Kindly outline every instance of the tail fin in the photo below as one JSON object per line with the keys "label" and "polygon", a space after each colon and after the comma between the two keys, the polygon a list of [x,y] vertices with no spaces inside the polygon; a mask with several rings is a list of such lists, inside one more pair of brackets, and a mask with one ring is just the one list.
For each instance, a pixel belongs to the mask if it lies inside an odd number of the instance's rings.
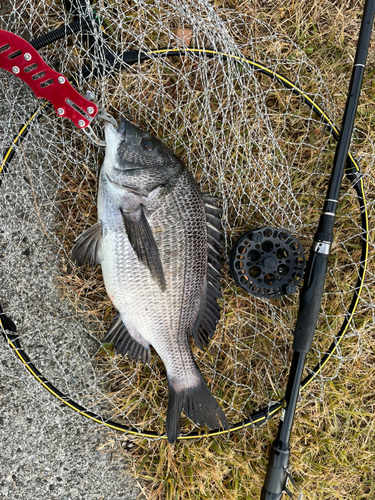
{"label": "tail fin", "polygon": [[228,430],[228,423],[223,411],[207,386],[202,376],[200,376],[199,385],[177,390],[173,387],[173,383],[168,381],[169,393],[166,428],[168,440],[171,444],[175,442],[180,433],[181,423],[180,419],[182,410],[185,409],[186,415],[198,425],[203,427],[204,426],[214,429],[221,427]]}

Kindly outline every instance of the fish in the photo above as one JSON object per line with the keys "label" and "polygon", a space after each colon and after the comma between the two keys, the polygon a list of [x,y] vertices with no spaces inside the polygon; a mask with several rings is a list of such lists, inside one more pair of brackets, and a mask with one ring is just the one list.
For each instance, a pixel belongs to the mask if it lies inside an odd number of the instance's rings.
{"label": "fish", "polygon": [[201,192],[193,176],[183,162],[160,141],[122,117],[118,129],[108,122],[105,126],[106,149],[99,179],[97,210],[99,221],[78,237],[71,253],[79,265],[88,262],[101,265],[106,292],[118,312],[102,342],[113,343],[116,353],[145,362],[150,361],[151,345],[163,361],[166,371],[168,387],[168,401],[166,431],[169,443],[173,444],[181,433],[181,411],[198,426],[228,429],[227,418],[206,383],[192,353],[190,337],[202,351],[207,347],[215,332],[220,316],[220,306],[217,301],[221,296],[222,263],[220,253],[222,246],[221,210],[217,205],[217,199]]}

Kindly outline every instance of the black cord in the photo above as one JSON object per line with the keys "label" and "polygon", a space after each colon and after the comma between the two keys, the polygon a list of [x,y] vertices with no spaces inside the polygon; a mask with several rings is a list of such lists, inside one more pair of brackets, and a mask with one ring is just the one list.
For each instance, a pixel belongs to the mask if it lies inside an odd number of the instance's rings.
{"label": "black cord", "polygon": [[29,42],[36,50],[40,50],[40,49],[49,45],[59,40],[64,38],[69,35],[82,31],[88,27],[86,22],[82,17],[80,19],[62,27],[50,32],[45,34],[40,37]]}

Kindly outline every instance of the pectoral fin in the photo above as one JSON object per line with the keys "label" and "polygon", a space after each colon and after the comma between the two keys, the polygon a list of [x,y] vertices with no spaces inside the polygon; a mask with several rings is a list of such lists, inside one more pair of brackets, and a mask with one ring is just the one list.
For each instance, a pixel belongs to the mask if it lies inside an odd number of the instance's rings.
{"label": "pectoral fin", "polygon": [[140,205],[136,211],[128,214],[121,211],[124,222],[125,229],[130,242],[140,262],[141,262],[149,269],[154,280],[160,287],[161,291],[165,291],[166,285],[164,274],[159,252],[151,229],[144,212],[143,205]]}
{"label": "pectoral fin", "polygon": [[75,260],[77,260],[78,264],[81,265],[88,261],[92,264],[100,264],[102,259],[102,226],[100,220],[79,236],[77,241],[72,249],[72,255]]}

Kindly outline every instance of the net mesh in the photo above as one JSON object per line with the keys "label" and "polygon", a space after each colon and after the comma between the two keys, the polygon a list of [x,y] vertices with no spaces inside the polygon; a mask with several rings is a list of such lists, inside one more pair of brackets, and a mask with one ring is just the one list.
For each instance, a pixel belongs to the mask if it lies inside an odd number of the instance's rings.
{"label": "net mesh", "polygon": [[[336,142],[321,119],[297,96],[276,79],[258,72],[253,60],[296,83],[339,126],[341,114],[318,69],[294,43],[258,19],[228,10],[217,10],[205,1],[134,2],[95,3],[87,10],[96,23],[92,39],[81,33],[68,36],[39,51],[51,67],[71,78],[81,95],[89,90],[96,95],[97,104],[118,119],[121,115],[158,137],[180,157],[194,175],[202,190],[221,198],[223,227],[225,236],[222,317],[211,345],[204,353],[191,346],[206,381],[231,422],[239,422],[283,397],[292,351],[292,333],[298,306],[298,293],[273,300],[255,298],[235,284],[229,272],[228,259],[231,246],[244,231],[263,226],[285,228],[300,240],[307,255],[323,204]],[[70,255],[74,240],[95,221],[98,178],[105,150],[90,143],[84,134],[46,105],[39,119],[30,123],[28,137],[14,146],[15,156],[2,174],[2,199],[0,214],[2,220],[0,272],[2,277],[1,304],[7,315],[16,323],[23,349],[43,375],[67,396],[104,419],[113,419],[141,432],[164,434],[167,404],[166,370],[154,350],[151,362],[145,365],[115,355],[101,341],[115,313],[105,291],[100,266],[78,268]],[[328,277],[318,327],[305,372],[309,374],[331,344],[349,310],[361,261],[362,232],[357,194],[345,178],[342,187]],[[359,302],[343,341],[303,397],[322,397],[324,381],[336,377],[342,364],[361,353],[361,337],[374,327],[373,269],[369,268]],[[8,149],[20,127],[26,123],[40,102],[22,81],[0,69],[0,130],[3,151]],[[23,2],[11,13],[0,17],[1,28],[31,40],[72,21],[72,17],[59,2]],[[373,210],[375,188],[373,174],[374,145],[362,131],[355,129],[352,151],[362,170],[370,218]],[[121,62],[121,53],[138,48],[146,52],[163,47],[185,49],[184,56],[163,58],[151,53],[150,60],[131,65]],[[120,66],[103,68],[105,49],[113,51]],[[183,420],[183,434],[195,429],[191,421]],[[219,52],[213,57],[189,49],[204,49]],[[102,137],[102,122],[95,120],[92,128]],[[369,261],[375,250],[371,240]]]}

